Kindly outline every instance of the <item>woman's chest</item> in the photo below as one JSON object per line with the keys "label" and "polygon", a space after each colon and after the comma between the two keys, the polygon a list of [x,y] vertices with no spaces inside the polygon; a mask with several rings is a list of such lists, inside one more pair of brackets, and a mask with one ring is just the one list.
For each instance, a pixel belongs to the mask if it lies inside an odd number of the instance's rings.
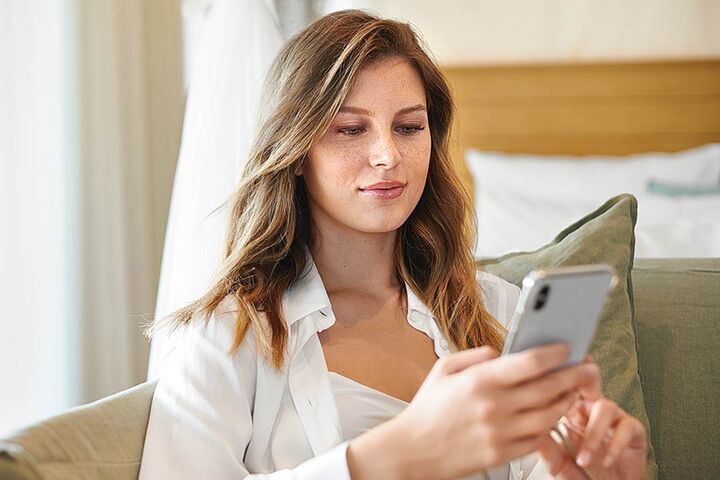
{"label": "woman's chest", "polygon": [[359,321],[342,319],[341,315],[351,315],[362,316],[364,312],[345,307],[338,308],[337,319],[334,325],[318,334],[328,371],[337,373],[354,381],[404,401],[410,402],[438,358],[435,352],[433,339],[423,332],[410,326],[403,313],[380,312],[373,316],[366,313],[364,318]]}

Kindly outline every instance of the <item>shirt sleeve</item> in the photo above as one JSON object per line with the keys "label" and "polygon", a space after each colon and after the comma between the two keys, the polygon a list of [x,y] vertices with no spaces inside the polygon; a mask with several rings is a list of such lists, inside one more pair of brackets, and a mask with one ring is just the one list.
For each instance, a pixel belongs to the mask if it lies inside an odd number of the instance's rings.
{"label": "shirt sleeve", "polygon": [[[206,327],[201,321],[187,326],[177,333],[178,338],[158,382],[153,398],[144,446],[139,476],[139,480],[152,480],[160,478],[187,479],[210,478],[219,480],[228,479],[307,480],[321,478],[350,480],[346,456],[347,441],[290,469],[285,469],[270,473],[251,474],[244,463],[245,453],[252,435],[253,423],[252,409],[255,393],[257,362],[253,333],[249,332],[239,350],[232,356],[228,355],[233,338],[234,315],[213,315]],[[272,426],[255,426],[260,429]]]}
{"label": "shirt sleeve", "polygon": [[511,319],[516,307],[520,295],[521,289],[517,286],[496,275],[483,271],[477,271],[477,277],[478,281],[481,285],[484,295],[485,307],[496,319],[506,327]]}
{"label": "shirt sleeve", "polygon": [[[515,311],[521,291],[519,287],[489,272],[479,271],[478,277],[482,284],[485,293],[486,307],[494,317],[506,327]],[[544,480],[553,478],[550,473],[547,465],[536,451],[517,459],[516,476],[521,480]]]}

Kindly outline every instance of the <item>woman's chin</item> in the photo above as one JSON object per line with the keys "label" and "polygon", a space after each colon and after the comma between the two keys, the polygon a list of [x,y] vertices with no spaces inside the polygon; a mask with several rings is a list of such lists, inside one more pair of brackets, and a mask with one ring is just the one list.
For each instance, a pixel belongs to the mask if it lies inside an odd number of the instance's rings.
{"label": "woman's chin", "polygon": [[373,233],[377,234],[382,233],[390,233],[395,231],[403,225],[407,217],[398,217],[391,220],[386,217],[382,219],[369,220],[359,225],[355,225],[356,229],[364,233]]}

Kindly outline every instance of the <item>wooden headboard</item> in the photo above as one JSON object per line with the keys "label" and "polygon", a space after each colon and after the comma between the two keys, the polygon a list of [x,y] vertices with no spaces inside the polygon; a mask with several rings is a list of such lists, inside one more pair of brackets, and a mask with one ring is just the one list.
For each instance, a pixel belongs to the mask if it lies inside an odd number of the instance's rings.
{"label": "wooden headboard", "polygon": [[563,65],[447,67],[443,70],[451,84],[458,110],[452,138],[455,164],[468,191],[472,193],[472,182],[463,157],[464,150],[471,147],[486,150],[543,154],[568,154],[577,155],[598,154],[619,155],[655,151],[676,151],[712,142],[720,142],[720,60]]}

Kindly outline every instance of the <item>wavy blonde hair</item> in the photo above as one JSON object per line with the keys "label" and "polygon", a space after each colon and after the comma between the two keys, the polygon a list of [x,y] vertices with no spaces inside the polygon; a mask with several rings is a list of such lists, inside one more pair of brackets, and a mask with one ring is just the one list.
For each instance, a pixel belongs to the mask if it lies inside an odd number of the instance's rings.
{"label": "wavy blonde hair", "polygon": [[215,309],[226,296],[232,295],[238,306],[230,355],[239,348],[251,327],[259,351],[278,371],[283,367],[287,351],[288,327],[283,315],[282,294],[305,270],[307,264],[304,249],[310,238],[310,216],[303,178],[294,174],[305,160],[313,142],[322,137],[341,106],[358,71],[370,62],[389,57],[402,57],[417,70],[425,86],[428,118],[432,144],[427,181],[417,206],[399,230],[394,259],[398,280],[406,283],[432,311],[442,332],[459,350],[486,345],[500,349],[505,329],[484,307],[476,275],[476,265],[472,255],[475,227],[470,198],[457,176],[448,152],[450,134],[455,108],[448,83],[410,24],[381,18],[361,10],[345,10],[331,13],[317,20],[288,40],[275,58],[266,77],[257,132],[236,189],[230,199],[232,205],[224,257],[210,288],[198,299],[150,326],[148,336],[167,325],[173,330],[197,317],[204,317],[207,322]]}

